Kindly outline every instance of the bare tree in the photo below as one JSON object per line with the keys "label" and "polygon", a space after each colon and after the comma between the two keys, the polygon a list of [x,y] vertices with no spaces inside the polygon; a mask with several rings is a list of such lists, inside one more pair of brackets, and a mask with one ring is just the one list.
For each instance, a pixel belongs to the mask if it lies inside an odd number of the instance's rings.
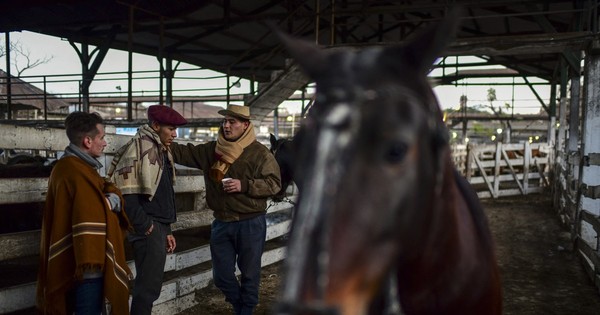
{"label": "bare tree", "polygon": [[[490,103],[489,106],[495,116],[499,116],[503,114],[503,107],[498,105],[497,111],[493,104],[493,102],[497,100],[496,91],[494,88],[489,88],[487,91],[487,99]],[[502,127],[503,133],[502,142],[506,143],[510,142],[510,138],[512,126],[510,120],[500,121]],[[504,104],[504,108],[507,113],[512,107],[510,104],[505,102]]]}
{"label": "bare tree", "polygon": [[467,99],[467,95],[464,95],[464,94],[460,96],[459,101],[460,106],[460,110],[466,112],[468,97]]}
{"label": "bare tree", "polygon": [[[496,90],[493,88],[489,88],[487,91],[487,99],[490,103],[489,108],[490,106],[490,108],[494,114],[498,115],[498,111],[497,113],[493,105],[493,102],[497,100],[496,94]],[[501,110],[500,108],[500,112],[501,114]]]}
{"label": "bare tree", "polygon": [[[53,59],[53,56],[46,56],[39,58],[33,58],[31,55],[31,51],[22,45],[20,41],[10,41],[11,63],[16,71],[16,77],[19,77],[26,71],[42,64],[45,64],[49,62]],[[0,58],[5,57],[6,55],[6,50],[3,37],[0,43]]]}

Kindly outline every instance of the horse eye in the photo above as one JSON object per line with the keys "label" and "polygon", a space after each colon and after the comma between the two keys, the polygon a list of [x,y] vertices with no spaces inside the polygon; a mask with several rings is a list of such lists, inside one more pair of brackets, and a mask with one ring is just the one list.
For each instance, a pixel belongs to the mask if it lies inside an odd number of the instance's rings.
{"label": "horse eye", "polygon": [[404,158],[407,152],[408,148],[406,143],[400,142],[396,142],[398,143],[393,143],[388,149],[386,155],[386,160],[390,163],[396,163],[401,162]]}

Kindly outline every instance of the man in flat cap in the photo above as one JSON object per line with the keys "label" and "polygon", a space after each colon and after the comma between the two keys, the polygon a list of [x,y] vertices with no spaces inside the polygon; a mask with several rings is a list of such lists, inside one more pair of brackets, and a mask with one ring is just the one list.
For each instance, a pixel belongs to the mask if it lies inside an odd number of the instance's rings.
{"label": "man in flat cap", "polygon": [[132,296],[131,315],[151,315],[153,302],[159,297],[162,285],[166,255],[173,252],[177,243],[172,233],[170,224],[176,222],[175,199],[173,187],[175,176],[174,161],[170,148],[177,135],[177,127],[187,123],[185,118],[168,106],[154,105],[148,108],[148,124],[139,128],[135,136],[124,146],[117,151],[108,172],[108,176],[122,191],[125,201],[125,210],[135,231],[127,237],[133,248],[136,271],[136,276]]}
{"label": "man in flat cap", "polygon": [[[218,112],[225,117],[219,130],[217,140],[197,145],[189,144],[185,145],[173,144],[171,148],[176,163],[191,167],[202,169],[204,173],[207,203],[213,211],[214,220],[211,229],[210,244],[214,283],[223,293],[227,301],[232,304],[236,315],[250,315],[258,303],[258,299],[261,265],[261,259],[266,237],[266,221],[265,217],[268,197],[275,195],[280,189],[280,170],[275,158],[265,146],[256,141],[254,128],[250,120],[249,106],[229,105],[226,109]],[[235,273],[236,262],[242,275],[238,283]]]}

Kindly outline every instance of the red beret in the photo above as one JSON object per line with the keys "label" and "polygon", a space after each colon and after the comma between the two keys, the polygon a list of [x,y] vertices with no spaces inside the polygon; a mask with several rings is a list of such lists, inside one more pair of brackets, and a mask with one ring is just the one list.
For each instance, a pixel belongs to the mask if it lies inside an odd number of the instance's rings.
{"label": "red beret", "polygon": [[162,124],[167,125],[178,126],[187,124],[187,120],[176,111],[171,108],[167,106],[161,105],[153,105],[148,108],[147,113],[149,121],[155,121]]}

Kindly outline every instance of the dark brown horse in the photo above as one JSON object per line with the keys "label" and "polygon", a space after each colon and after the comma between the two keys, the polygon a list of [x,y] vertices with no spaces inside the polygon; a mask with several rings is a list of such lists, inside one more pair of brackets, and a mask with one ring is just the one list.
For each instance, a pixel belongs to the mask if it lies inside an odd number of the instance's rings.
{"label": "dark brown horse", "polygon": [[[501,314],[501,289],[492,238],[479,202],[467,183],[455,172],[440,109],[426,77],[428,70],[452,38],[458,23],[457,13],[452,15],[403,46],[370,48],[362,50],[322,50],[309,43],[284,38],[284,42],[296,60],[317,84],[316,104],[293,141],[300,150],[296,155],[297,171],[303,179],[298,183],[300,196],[290,238],[281,303],[276,311],[280,314],[387,314],[383,308],[398,301],[404,314],[479,314],[492,315]],[[378,298],[392,292],[393,299]]]}
{"label": "dark brown horse", "polygon": [[287,190],[294,180],[294,152],[292,140],[283,138],[278,138],[274,135],[270,133],[270,151],[274,156],[280,168],[281,178],[281,190],[272,198],[276,201],[281,201],[285,199]]}

